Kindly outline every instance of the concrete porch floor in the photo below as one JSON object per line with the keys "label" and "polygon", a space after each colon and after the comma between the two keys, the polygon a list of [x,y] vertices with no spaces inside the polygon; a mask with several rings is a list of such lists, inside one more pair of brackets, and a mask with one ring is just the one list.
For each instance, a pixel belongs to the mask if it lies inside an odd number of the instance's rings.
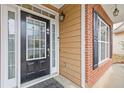
{"label": "concrete porch floor", "polygon": [[60,75],[59,75],[55,77],[42,82],[36,84],[29,87],[30,88],[79,88],[79,86],[78,86],[69,80],[64,77]]}
{"label": "concrete porch floor", "polygon": [[57,76],[53,78],[60,83],[60,84],[64,86],[64,88],[81,88],[75,84],[71,81],[60,75]]}
{"label": "concrete porch floor", "polygon": [[107,73],[106,71],[105,73],[96,83],[93,87],[94,88],[124,88],[124,64],[114,64],[108,69]]}

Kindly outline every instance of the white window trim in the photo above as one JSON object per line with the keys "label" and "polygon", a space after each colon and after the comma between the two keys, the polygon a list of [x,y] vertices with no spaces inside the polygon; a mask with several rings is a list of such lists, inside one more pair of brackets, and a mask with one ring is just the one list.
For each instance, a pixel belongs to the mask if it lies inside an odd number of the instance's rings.
{"label": "white window trim", "polygon": [[[104,40],[106,41],[103,41],[99,40],[98,38],[98,49],[99,59],[98,57],[99,62],[98,63],[99,65],[105,62],[109,57],[110,51],[109,52],[110,40],[110,31],[109,33],[110,26],[109,28],[108,24],[107,25],[103,19],[98,16],[100,15],[97,15],[97,16],[100,21],[99,25],[100,27],[99,26],[99,31],[101,31],[101,22],[105,24],[107,29],[108,26],[109,30],[108,28],[108,41]],[[105,59],[101,60],[101,45],[102,41],[104,43],[106,43],[105,46]],[[101,33],[99,33],[98,35],[98,37],[99,35],[101,40]],[[106,46],[108,43],[108,47]],[[107,53],[106,51],[107,49]],[[105,37],[106,37],[106,36],[105,35]]]}

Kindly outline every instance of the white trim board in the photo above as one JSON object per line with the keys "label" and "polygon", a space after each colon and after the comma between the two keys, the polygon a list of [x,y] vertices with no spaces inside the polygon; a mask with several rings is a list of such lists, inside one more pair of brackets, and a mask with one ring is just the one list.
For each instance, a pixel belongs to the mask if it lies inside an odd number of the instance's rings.
{"label": "white trim board", "polygon": [[81,7],[81,86],[84,87],[85,87],[85,4],[82,4]]}

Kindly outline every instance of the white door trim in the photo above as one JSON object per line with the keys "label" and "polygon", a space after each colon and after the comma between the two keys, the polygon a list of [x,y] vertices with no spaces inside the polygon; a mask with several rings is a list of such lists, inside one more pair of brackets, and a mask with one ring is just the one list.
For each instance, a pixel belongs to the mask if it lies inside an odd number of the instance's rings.
{"label": "white door trim", "polygon": [[85,4],[82,4],[81,7],[81,86],[84,87],[85,87]]}

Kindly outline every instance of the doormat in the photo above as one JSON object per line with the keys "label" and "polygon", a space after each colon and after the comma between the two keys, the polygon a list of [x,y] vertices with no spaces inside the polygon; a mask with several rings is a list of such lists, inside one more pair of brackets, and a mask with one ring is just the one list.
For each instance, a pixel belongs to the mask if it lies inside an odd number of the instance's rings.
{"label": "doormat", "polygon": [[49,79],[45,81],[41,82],[30,87],[28,88],[64,88],[59,82],[52,78],[50,79]]}

